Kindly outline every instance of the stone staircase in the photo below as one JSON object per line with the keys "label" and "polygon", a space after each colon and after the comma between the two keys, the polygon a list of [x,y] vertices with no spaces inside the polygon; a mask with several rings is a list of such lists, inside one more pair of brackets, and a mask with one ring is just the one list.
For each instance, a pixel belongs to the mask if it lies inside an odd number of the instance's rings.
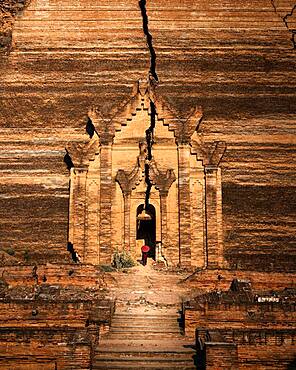
{"label": "stone staircase", "polygon": [[109,332],[105,334],[100,338],[100,342],[95,354],[93,365],[93,369],[196,369],[194,364],[195,352],[193,344],[186,341],[181,332],[179,316],[171,313],[165,314],[156,310],[147,312],[144,309],[142,315],[138,311],[129,313],[123,312],[114,315]]}

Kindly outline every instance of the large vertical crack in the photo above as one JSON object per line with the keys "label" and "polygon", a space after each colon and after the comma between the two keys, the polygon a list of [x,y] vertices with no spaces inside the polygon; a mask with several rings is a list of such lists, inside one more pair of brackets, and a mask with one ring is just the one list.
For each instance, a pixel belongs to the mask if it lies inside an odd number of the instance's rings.
{"label": "large vertical crack", "polygon": [[295,4],[290,13],[287,14],[282,18],[284,23],[285,23],[286,28],[292,33],[291,40],[293,44],[293,48],[296,49],[296,29],[290,29],[288,22],[288,18],[293,16],[293,14],[296,8],[296,4]]}
{"label": "large vertical crack", "polygon": [[147,186],[146,190],[145,199],[145,208],[147,211],[149,204],[150,194],[152,186],[152,183],[150,177],[150,160],[151,162],[153,156],[152,153],[152,148],[154,141],[154,133],[156,118],[156,108],[154,103],[151,99],[150,102],[150,126],[146,131],[147,154],[146,158],[145,171],[145,181]]}
{"label": "large vertical crack", "polygon": [[150,126],[146,131],[147,152],[147,158],[150,162],[152,158],[152,148],[154,141],[154,132],[156,120],[156,108],[154,103],[151,99],[150,102]]}
{"label": "large vertical crack", "polygon": [[153,45],[153,40],[152,36],[149,31],[149,27],[148,24],[149,24],[147,12],[146,7],[146,0],[140,0],[139,3],[139,8],[140,6],[143,22],[143,30],[146,37],[146,39],[150,54],[150,73],[154,80],[158,82],[158,77],[156,71],[156,54]]}
{"label": "large vertical crack", "polygon": [[[145,169],[145,181],[147,186],[145,196],[145,210],[148,209],[151,190],[152,186],[152,182],[150,176],[150,163],[153,157],[152,153],[152,149],[154,141],[154,132],[156,120],[156,107],[153,101],[150,96],[150,124],[149,128],[145,131],[147,147],[147,151]],[[146,0],[140,0],[139,5],[141,12],[143,23],[143,31],[146,38],[147,44],[150,54],[150,66],[148,79],[148,83],[153,86],[154,84],[158,82],[158,77],[156,71],[156,53],[153,46],[153,40],[152,36],[149,31],[149,23],[146,6]]]}
{"label": "large vertical crack", "polygon": [[283,16],[279,13],[275,0],[271,0],[271,4],[275,12],[282,20],[284,24],[287,29],[291,34],[291,40],[293,45],[293,49],[296,49],[296,29],[291,29],[289,25],[289,18],[293,16],[294,11],[296,10],[296,3],[293,7],[290,12]]}

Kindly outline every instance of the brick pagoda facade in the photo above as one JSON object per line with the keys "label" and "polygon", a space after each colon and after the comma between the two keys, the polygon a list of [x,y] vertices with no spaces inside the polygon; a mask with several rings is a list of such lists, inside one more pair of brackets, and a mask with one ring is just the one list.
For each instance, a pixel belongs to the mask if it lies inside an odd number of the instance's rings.
{"label": "brick pagoda facade", "polygon": [[[124,249],[137,259],[141,254],[141,247],[150,235],[139,235],[138,229],[145,226],[145,220],[139,220],[139,207],[153,209],[153,229],[146,232],[156,235],[154,240],[150,240],[151,248],[161,248],[161,255],[169,266],[187,266],[220,268],[224,266],[223,255],[222,223],[221,172],[219,165],[226,148],[225,142],[205,143],[198,129],[202,115],[201,108],[196,108],[187,118],[178,118],[174,111],[155,90],[154,86],[146,81],[139,81],[135,86],[132,97],[108,120],[103,117],[98,108],[93,108],[89,112],[90,139],[81,144],[71,143],[66,147],[73,164],[70,178],[69,240],[83,262],[94,264],[109,264],[115,251]],[[146,132],[150,126],[152,117],[151,102],[155,108],[153,132],[153,144],[147,143]],[[152,183],[147,195],[147,184]]]}

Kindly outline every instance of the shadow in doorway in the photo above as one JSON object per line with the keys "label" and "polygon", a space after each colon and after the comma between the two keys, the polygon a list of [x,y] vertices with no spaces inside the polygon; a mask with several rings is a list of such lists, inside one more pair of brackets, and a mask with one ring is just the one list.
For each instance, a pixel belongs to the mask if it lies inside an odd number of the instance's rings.
{"label": "shadow in doorway", "polygon": [[136,240],[144,240],[144,243],[150,247],[150,251],[148,253],[148,257],[155,259],[156,229],[156,214],[155,209],[153,205],[149,204],[145,210],[147,216],[145,219],[140,217],[144,210],[144,204],[140,204],[137,209],[137,227]]}

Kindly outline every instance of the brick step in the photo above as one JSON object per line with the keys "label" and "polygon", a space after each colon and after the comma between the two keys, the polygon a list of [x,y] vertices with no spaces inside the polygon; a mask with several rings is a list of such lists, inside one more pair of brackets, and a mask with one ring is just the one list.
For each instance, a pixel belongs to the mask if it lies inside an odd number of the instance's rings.
{"label": "brick step", "polygon": [[151,284],[141,284],[143,285],[136,284],[132,282],[129,282],[126,286],[120,285],[118,289],[123,291],[141,293],[146,295],[144,296],[148,296],[151,294],[164,294],[168,295],[176,293],[171,290],[170,291],[168,286],[172,286],[176,285],[172,282],[168,282],[166,286],[166,284],[153,284],[153,288]]}
{"label": "brick step", "polygon": [[[152,298],[151,295],[147,296],[146,295],[143,297],[142,295],[131,292],[126,294],[128,297],[129,302],[129,306],[137,304],[142,304],[139,298],[143,298],[148,302],[152,301],[156,302],[160,304],[163,302],[163,305],[168,305],[167,301],[172,302],[168,304],[172,307],[179,308],[181,303],[178,297],[173,300],[173,303],[172,300],[172,295],[168,295],[160,294],[157,295],[157,301],[156,298],[155,299],[156,295],[155,293]],[[120,306],[125,307],[127,299],[123,298],[117,297],[117,302]]]}
{"label": "brick step", "polygon": [[159,357],[155,358],[151,357],[147,358],[146,359],[140,356],[138,357],[124,358],[101,358],[95,357],[94,362],[95,366],[106,362],[112,364],[119,363],[123,365],[129,364],[133,366],[134,365],[138,365],[140,369],[140,364],[143,366],[152,365],[153,367],[156,365],[161,366],[165,365],[169,366],[169,365],[173,367],[175,365],[182,366],[186,365],[187,366],[194,366],[194,360],[193,356],[189,358],[183,358],[177,359],[179,358]]}
{"label": "brick step", "polygon": [[134,291],[145,292],[145,294],[149,294],[149,292],[159,290],[168,294],[173,291],[169,290],[171,286],[175,286],[176,283],[171,281],[163,282],[162,281],[158,283],[154,282],[150,283],[146,282],[139,282],[129,281],[126,283],[120,283],[119,288],[120,289],[124,289],[130,291]]}
{"label": "brick step", "polygon": [[113,337],[119,334],[126,336],[133,339],[141,339],[145,336],[154,337],[158,335],[162,337],[172,337],[176,338],[181,336],[181,329],[178,322],[180,319],[178,315],[174,314],[169,314],[165,315],[161,314],[151,314],[143,315],[119,313],[121,314],[114,314],[111,325],[110,330],[106,337]]}
{"label": "brick step", "polygon": [[196,366],[189,364],[173,364],[171,363],[158,365],[154,364],[133,363],[123,364],[121,362],[115,363],[109,362],[105,361],[107,362],[97,363],[99,364],[94,363],[92,366],[92,370],[97,370],[101,369],[106,370],[129,369],[135,369],[139,370],[140,367],[141,369],[142,370],[160,370],[164,369],[175,370],[196,370]]}
{"label": "brick step", "polygon": [[127,362],[119,361],[100,361],[94,360],[92,367],[92,369],[115,369],[152,369],[156,370],[167,369],[175,369],[192,370],[196,369],[193,360],[180,362],[170,361],[158,363],[148,362],[142,361],[136,360],[138,361],[125,361]]}
{"label": "brick step", "polygon": [[166,339],[170,338],[174,339],[178,339],[182,338],[180,332],[176,333],[166,332],[144,332],[146,331],[136,333],[131,331],[132,332],[111,332],[111,331],[103,336],[105,337],[103,338],[110,339],[119,339],[123,337],[123,335],[125,339],[132,340],[153,339],[158,339],[156,338],[162,339],[166,338]]}
{"label": "brick step", "polygon": [[178,327],[180,321],[176,320],[140,320],[112,319],[112,321],[111,325],[117,326],[119,325],[128,326],[126,325],[133,326],[160,326],[158,325],[167,326],[173,326]]}
{"label": "brick step", "polygon": [[101,348],[96,352],[94,362],[94,368],[104,368],[108,369],[119,368],[138,368],[160,369],[164,368],[169,369],[195,369],[194,364],[194,357],[196,353],[192,348],[183,348],[179,346],[173,351],[172,347],[168,348],[158,349],[148,348],[145,350],[137,348],[133,349],[127,349],[119,344],[113,351],[110,346],[105,348]]}
{"label": "brick step", "polygon": [[138,330],[139,329],[147,330],[150,329],[154,329],[173,330],[180,330],[178,323],[149,323],[151,322],[145,323],[137,323],[139,322],[133,323],[113,323],[112,321],[112,325],[111,329],[130,329],[134,328]]}
{"label": "brick step", "polygon": [[166,361],[164,360],[185,361],[192,360],[195,354],[195,350],[183,351],[177,351],[177,350],[173,352],[169,351],[163,351],[151,350],[146,349],[146,351],[132,350],[125,351],[123,347],[121,351],[116,351],[100,349],[96,352],[95,357],[97,359],[112,360],[116,359],[117,360],[130,360],[135,361],[135,359],[139,359],[142,361]]}
{"label": "brick step", "polygon": [[118,316],[115,314],[112,319],[112,321],[118,321],[127,322],[133,320],[133,321],[142,322],[146,321],[147,322],[178,322],[180,319],[180,317],[178,316],[167,317],[163,316],[150,316],[146,315],[138,316],[132,315],[132,314],[124,316]]}
{"label": "brick step", "polygon": [[141,316],[136,316],[132,314],[129,315],[124,316],[120,316],[114,315],[113,314],[112,321],[118,321],[127,322],[133,320],[133,321],[142,322],[146,321],[147,322],[177,322],[180,320],[180,316],[176,316],[168,318],[161,316],[158,317],[154,316],[143,315]]}
{"label": "brick step", "polygon": [[190,356],[186,355],[187,356],[181,356],[175,357],[177,356],[170,357],[170,353],[163,355],[159,356],[155,357],[156,356],[143,356],[143,354],[135,355],[130,355],[122,354],[121,357],[109,354],[95,354],[95,363],[106,361],[111,362],[121,362],[125,363],[130,362],[135,363],[133,362],[138,362],[146,363],[144,362],[155,363],[178,363],[182,362],[182,363],[186,362],[190,364],[194,361],[194,353]]}
{"label": "brick step", "polygon": [[[143,297],[143,295],[139,294],[129,293],[128,296],[129,303],[129,307],[139,306],[140,304],[143,308],[143,304],[148,303],[146,304],[155,305],[156,303],[160,306],[174,308],[176,309],[180,307],[180,302],[179,298],[176,298],[172,299],[172,296],[159,295],[147,296]],[[125,306],[126,298],[122,299],[121,298],[117,298],[117,303],[119,304],[123,307]]]}
{"label": "brick step", "polygon": [[147,319],[124,319],[112,318],[111,326],[112,325],[124,325],[124,326],[128,325],[133,326],[131,325],[146,326],[156,326],[160,325],[167,326],[167,325],[174,326],[179,326],[180,319],[179,321],[178,319],[172,320],[167,320],[155,319],[151,320]]}
{"label": "brick step", "polygon": [[[162,290],[161,287],[155,287],[155,289],[149,293],[147,291],[148,287],[144,289],[143,290],[134,288],[132,289],[131,289],[127,287],[121,289],[124,290],[122,297],[128,296],[129,298],[128,297],[129,301],[133,295],[138,297],[140,296],[144,298],[144,297],[148,300],[152,297],[158,297],[164,299],[164,298],[168,299],[172,299],[173,298],[177,300],[180,300],[179,296],[174,295],[173,297],[172,293],[168,293],[167,290]],[[119,296],[118,299],[122,299]]]}
{"label": "brick step", "polygon": [[112,322],[112,326],[115,325],[125,325],[123,326],[130,325],[140,325],[138,326],[150,325],[148,326],[157,325],[155,326],[161,325],[165,326],[167,325],[178,326],[180,321],[181,320],[176,319],[172,320],[150,319],[130,319],[114,318],[113,316]]}
{"label": "brick step", "polygon": [[[160,313],[156,313],[158,312],[156,309],[154,314],[150,313],[145,314],[145,316],[153,318],[153,317],[158,318],[164,318],[164,319],[168,318],[172,318],[179,317],[178,313],[164,313],[166,314]],[[127,313],[115,312],[115,315],[113,316],[124,317],[128,317],[132,316],[133,317],[137,317],[141,318],[144,317],[144,314],[134,313]]]}
{"label": "brick step", "polygon": [[134,337],[132,341],[125,337],[121,336],[115,339],[106,338],[106,334],[102,336],[100,344],[98,348],[99,352],[107,352],[118,353],[124,352],[141,353],[145,352],[154,353],[190,353],[195,350],[195,345],[192,341],[188,341],[187,337],[180,336],[177,338],[170,338],[169,340],[155,339],[156,338],[150,339],[145,338],[137,340]]}
{"label": "brick step", "polygon": [[110,329],[110,333],[120,333],[133,334],[137,335],[139,333],[145,333],[149,334],[154,333],[176,333],[180,334],[180,329],[178,328],[172,328],[146,327],[134,327],[136,326],[130,327],[113,327],[113,325]]}

